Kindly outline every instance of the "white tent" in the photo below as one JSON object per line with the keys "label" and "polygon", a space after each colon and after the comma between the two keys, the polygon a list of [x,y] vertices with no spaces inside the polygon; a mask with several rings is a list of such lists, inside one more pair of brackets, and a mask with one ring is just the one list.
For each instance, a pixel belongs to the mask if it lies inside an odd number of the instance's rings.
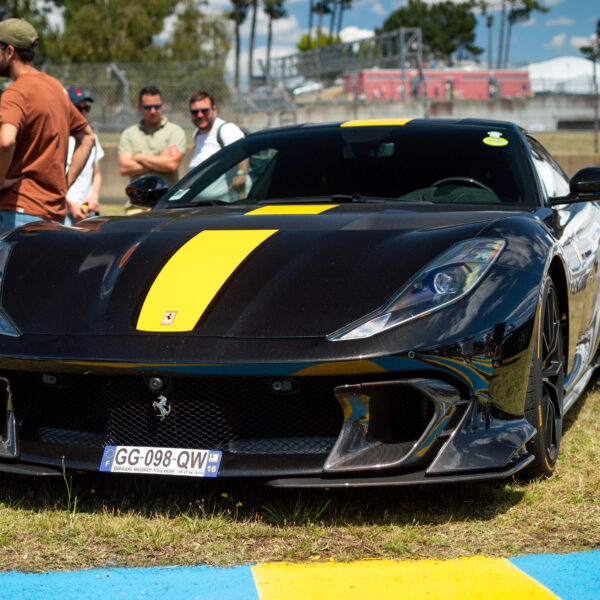
{"label": "white tent", "polygon": [[[555,59],[532,64],[527,67],[530,78],[532,92],[588,94],[593,94],[593,62],[582,57],[560,57]],[[600,86],[600,64],[596,63],[596,74],[597,80]]]}

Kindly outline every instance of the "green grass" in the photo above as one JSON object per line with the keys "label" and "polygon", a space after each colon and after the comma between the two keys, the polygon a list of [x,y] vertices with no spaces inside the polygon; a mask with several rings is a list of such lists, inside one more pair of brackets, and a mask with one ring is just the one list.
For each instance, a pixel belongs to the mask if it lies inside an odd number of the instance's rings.
{"label": "green grass", "polygon": [[3,570],[44,571],[113,566],[190,565],[196,564],[229,565],[266,561],[351,560],[367,558],[411,559],[432,558],[442,559],[472,555],[509,556],[529,553],[583,551],[600,547],[600,384],[595,382],[568,415],[557,472],[552,478],[533,481],[507,480],[485,484],[447,485],[440,487],[327,490],[282,490],[267,488],[256,482],[190,480],[66,474],[66,479],[0,476],[0,559]]}

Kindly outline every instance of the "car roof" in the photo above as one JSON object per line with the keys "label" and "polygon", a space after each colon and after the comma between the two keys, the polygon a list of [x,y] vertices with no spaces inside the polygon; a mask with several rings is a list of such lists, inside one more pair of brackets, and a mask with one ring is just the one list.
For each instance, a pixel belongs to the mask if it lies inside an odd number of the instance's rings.
{"label": "car roof", "polygon": [[421,128],[425,130],[444,126],[461,128],[468,127],[494,128],[509,129],[518,134],[524,134],[525,130],[515,123],[508,121],[469,118],[461,119],[430,119],[418,118],[412,119],[389,118],[385,119],[357,119],[337,122],[315,123],[304,123],[257,131],[249,134],[250,136],[266,133],[280,133],[299,131],[310,129],[336,129],[340,127],[400,127]]}

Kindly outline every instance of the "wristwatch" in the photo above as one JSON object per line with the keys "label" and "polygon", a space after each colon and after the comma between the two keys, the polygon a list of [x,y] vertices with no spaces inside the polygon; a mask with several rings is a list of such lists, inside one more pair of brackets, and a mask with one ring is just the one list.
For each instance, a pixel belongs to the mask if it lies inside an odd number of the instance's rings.
{"label": "wristwatch", "polygon": [[247,175],[247,172],[240,169],[237,172],[237,174],[238,176],[243,175]]}

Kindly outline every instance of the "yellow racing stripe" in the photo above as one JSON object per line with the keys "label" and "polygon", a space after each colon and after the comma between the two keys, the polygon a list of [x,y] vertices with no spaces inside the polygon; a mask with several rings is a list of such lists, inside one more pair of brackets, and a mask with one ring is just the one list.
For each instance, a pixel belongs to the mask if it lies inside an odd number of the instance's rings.
{"label": "yellow racing stripe", "polygon": [[278,230],[207,230],[198,234],[181,247],[165,265],[153,283],[142,307],[136,328],[141,331],[162,332],[183,332],[192,330],[214,297],[234,271],[249,254]]}
{"label": "yellow racing stripe", "polygon": [[251,567],[260,600],[332,600],[343,600],[370,598],[381,600],[415,599],[426,598],[430,600],[543,600],[558,600],[556,596],[545,587],[515,567],[507,559],[478,557],[472,557],[445,561],[435,560],[405,561],[361,561],[350,563],[324,563],[302,564],[268,563]]}
{"label": "yellow racing stripe", "polygon": [[391,125],[404,125],[413,119],[395,119],[391,118],[389,119],[377,119],[353,120],[342,123],[340,127],[372,126]]}
{"label": "yellow racing stripe", "polygon": [[313,205],[275,205],[265,206],[252,210],[244,215],[292,215],[315,214],[319,214],[331,209],[336,208],[339,204],[317,204]]}

